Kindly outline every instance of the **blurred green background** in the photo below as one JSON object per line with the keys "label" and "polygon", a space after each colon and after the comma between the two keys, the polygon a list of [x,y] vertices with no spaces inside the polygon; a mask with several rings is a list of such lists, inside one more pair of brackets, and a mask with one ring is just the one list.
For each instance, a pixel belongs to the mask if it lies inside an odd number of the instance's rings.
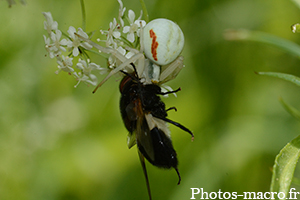
{"label": "blurred green background", "polygon": [[[163,0],[146,0],[150,19],[162,17],[171,19],[180,25],[185,35],[186,42],[183,54],[186,66],[175,80],[168,83],[172,88],[182,87],[176,99],[173,95],[163,100],[168,107],[176,106],[179,112],[169,112],[169,118],[179,122],[191,129],[195,135],[195,139],[192,143],[189,135],[176,127],[170,125],[174,147],[178,154],[180,171],[182,178],[181,185],[177,186],[177,176],[174,170],[162,170],[147,164],[153,199],[163,199],[182,200],[191,198],[191,188],[202,188],[207,192],[248,192],[268,192],[271,179],[271,172],[275,157],[286,144],[299,134],[300,123],[287,113],[278,101],[279,97],[299,109],[300,89],[290,83],[278,79],[256,75],[254,71],[275,71],[300,75],[300,60],[272,46],[251,42],[231,42],[224,40],[223,33],[228,28],[242,28],[262,31],[300,43],[300,35],[291,33],[290,26],[300,20],[300,10],[289,0]],[[99,199],[103,200],[126,199],[148,199],[145,182],[136,148],[128,149],[126,143],[127,133],[119,113],[119,99],[118,82],[113,78],[105,84],[93,95],[93,88],[82,84],[75,89],[76,80],[65,73],[54,74],[57,69],[55,60],[50,59],[44,47],[43,35],[47,34],[43,27],[44,18],[42,12],[51,12],[60,29],[66,32],[69,26],[81,27],[80,4],[78,0],[46,0],[32,1],[28,0],[26,7],[18,3],[9,8],[6,1],[0,1],[0,111],[0,199],[22,200]],[[107,29],[110,21],[118,15],[119,5],[116,0],[86,0],[87,24],[87,31]],[[139,13],[141,7],[138,0],[123,0],[124,6]],[[101,62],[105,63],[104,59],[98,58]],[[300,187],[293,186],[300,192]],[[299,177],[299,171],[294,174]]]}

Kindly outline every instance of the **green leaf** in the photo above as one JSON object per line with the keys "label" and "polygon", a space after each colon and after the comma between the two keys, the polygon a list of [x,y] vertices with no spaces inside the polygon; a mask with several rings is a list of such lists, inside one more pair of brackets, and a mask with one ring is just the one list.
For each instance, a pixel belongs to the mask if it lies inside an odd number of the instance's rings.
{"label": "green leaf", "polygon": [[288,74],[276,72],[257,72],[257,74],[262,75],[274,77],[282,79],[293,83],[297,85],[298,86],[300,86],[300,78],[296,76]]}
{"label": "green leaf", "polygon": [[300,8],[300,0],[292,0],[290,1],[294,2],[297,7]]}
{"label": "green leaf", "polygon": [[[276,157],[274,166],[273,167],[273,174],[270,189],[271,192],[275,192],[279,193],[280,192],[284,193],[286,197],[288,197],[288,193],[290,189],[291,182],[292,182],[295,169],[297,163],[300,155],[300,136],[298,136],[285,146]],[[275,196],[277,200],[278,199],[278,195],[273,195]]]}
{"label": "green leaf", "polygon": [[260,42],[273,45],[280,48],[288,53],[292,54],[298,57],[300,57],[300,46],[295,43],[283,38],[278,37],[267,33],[257,31],[241,30],[227,30],[224,34],[225,39],[230,40],[244,40]]}
{"label": "green leaf", "polygon": [[300,120],[300,112],[295,108],[289,105],[285,102],[284,102],[282,98],[280,98],[280,101],[283,106],[286,110],[288,112],[297,119]]}

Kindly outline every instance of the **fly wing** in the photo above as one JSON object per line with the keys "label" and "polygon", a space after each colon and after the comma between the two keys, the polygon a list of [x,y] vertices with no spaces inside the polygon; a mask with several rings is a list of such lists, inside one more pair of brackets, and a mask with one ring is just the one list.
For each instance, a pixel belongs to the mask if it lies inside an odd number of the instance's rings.
{"label": "fly wing", "polygon": [[127,138],[127,144],[129,149],[136,144],[136,125],[137,115],[135,112],[135,102],[128,104],[124,110],[124,117],[122,112],[122,115],[123,121],[126,127],[129,132]]}
{"label": "fly wing", "polygon": [[146,120],[145,115],[142,116],[141,115],[137,121],[136,136],[136,142],[139,149],[139,150],[152,164],[151,160],[155,160],[155,155],[153,149],[153,145],[152,141],[151,134],[149,127]]}

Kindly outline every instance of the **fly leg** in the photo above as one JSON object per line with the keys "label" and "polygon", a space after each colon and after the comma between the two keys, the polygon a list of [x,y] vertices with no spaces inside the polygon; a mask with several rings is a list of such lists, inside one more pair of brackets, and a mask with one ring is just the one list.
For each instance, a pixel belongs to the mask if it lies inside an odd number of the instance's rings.
{"label": "fly leg", "polygon": [[164,95],[174,93],[178,93],[176,92],[181,91],[181,90],[180,86],[178,89],[172,91],[164,92],[159,92],[156,94]]}
{"label": "fly leg", "polygon": [[167,109],[166,112],[171,110],[175,110],[175,112],[177,112],[177,108],[175,107],[171,107]]}
{"label": "fly leg", "polygon": [[179,185],[181,181],[181,177],[178,169],[177,168],[176,166],[175,170],[178,176],[179,180],[177,184],[178,185]]}
{"label": "fly leg", "polygon": [[174,121],[167,118],[154,115],[153,116],[164,121],[172,124],[189,133],[192,137],[192,142],[194,139],[194,134],[187,128],[179,123]]}
{"label": "fly leg", "polygon": [[[149,200],[152,200],[151,194],[149,181],[146,168],[145,161],[144,157],[140,151],[138,149],[138,152],[141,163],[143,170],[143,171],[146,181],[147,188],[148,192]],[[176,171],[178,171],[177,169]],[[180,181],[179,182],[180,184]]]}

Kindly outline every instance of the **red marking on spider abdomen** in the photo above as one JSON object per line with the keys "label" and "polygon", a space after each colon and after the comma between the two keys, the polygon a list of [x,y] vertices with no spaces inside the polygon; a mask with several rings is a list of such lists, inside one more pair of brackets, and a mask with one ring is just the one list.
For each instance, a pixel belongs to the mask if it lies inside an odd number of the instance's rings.
{"label": "red marking on spider abdomen", "polygon": [[157,51],[158,45],[159,45],[157,41],[156,42],[157,37],[154,31],[153,30],[152,28],[149,32],[150,34],[150,38],[152,38],[151,49],[151,53],[154,60],[157,61]]}

